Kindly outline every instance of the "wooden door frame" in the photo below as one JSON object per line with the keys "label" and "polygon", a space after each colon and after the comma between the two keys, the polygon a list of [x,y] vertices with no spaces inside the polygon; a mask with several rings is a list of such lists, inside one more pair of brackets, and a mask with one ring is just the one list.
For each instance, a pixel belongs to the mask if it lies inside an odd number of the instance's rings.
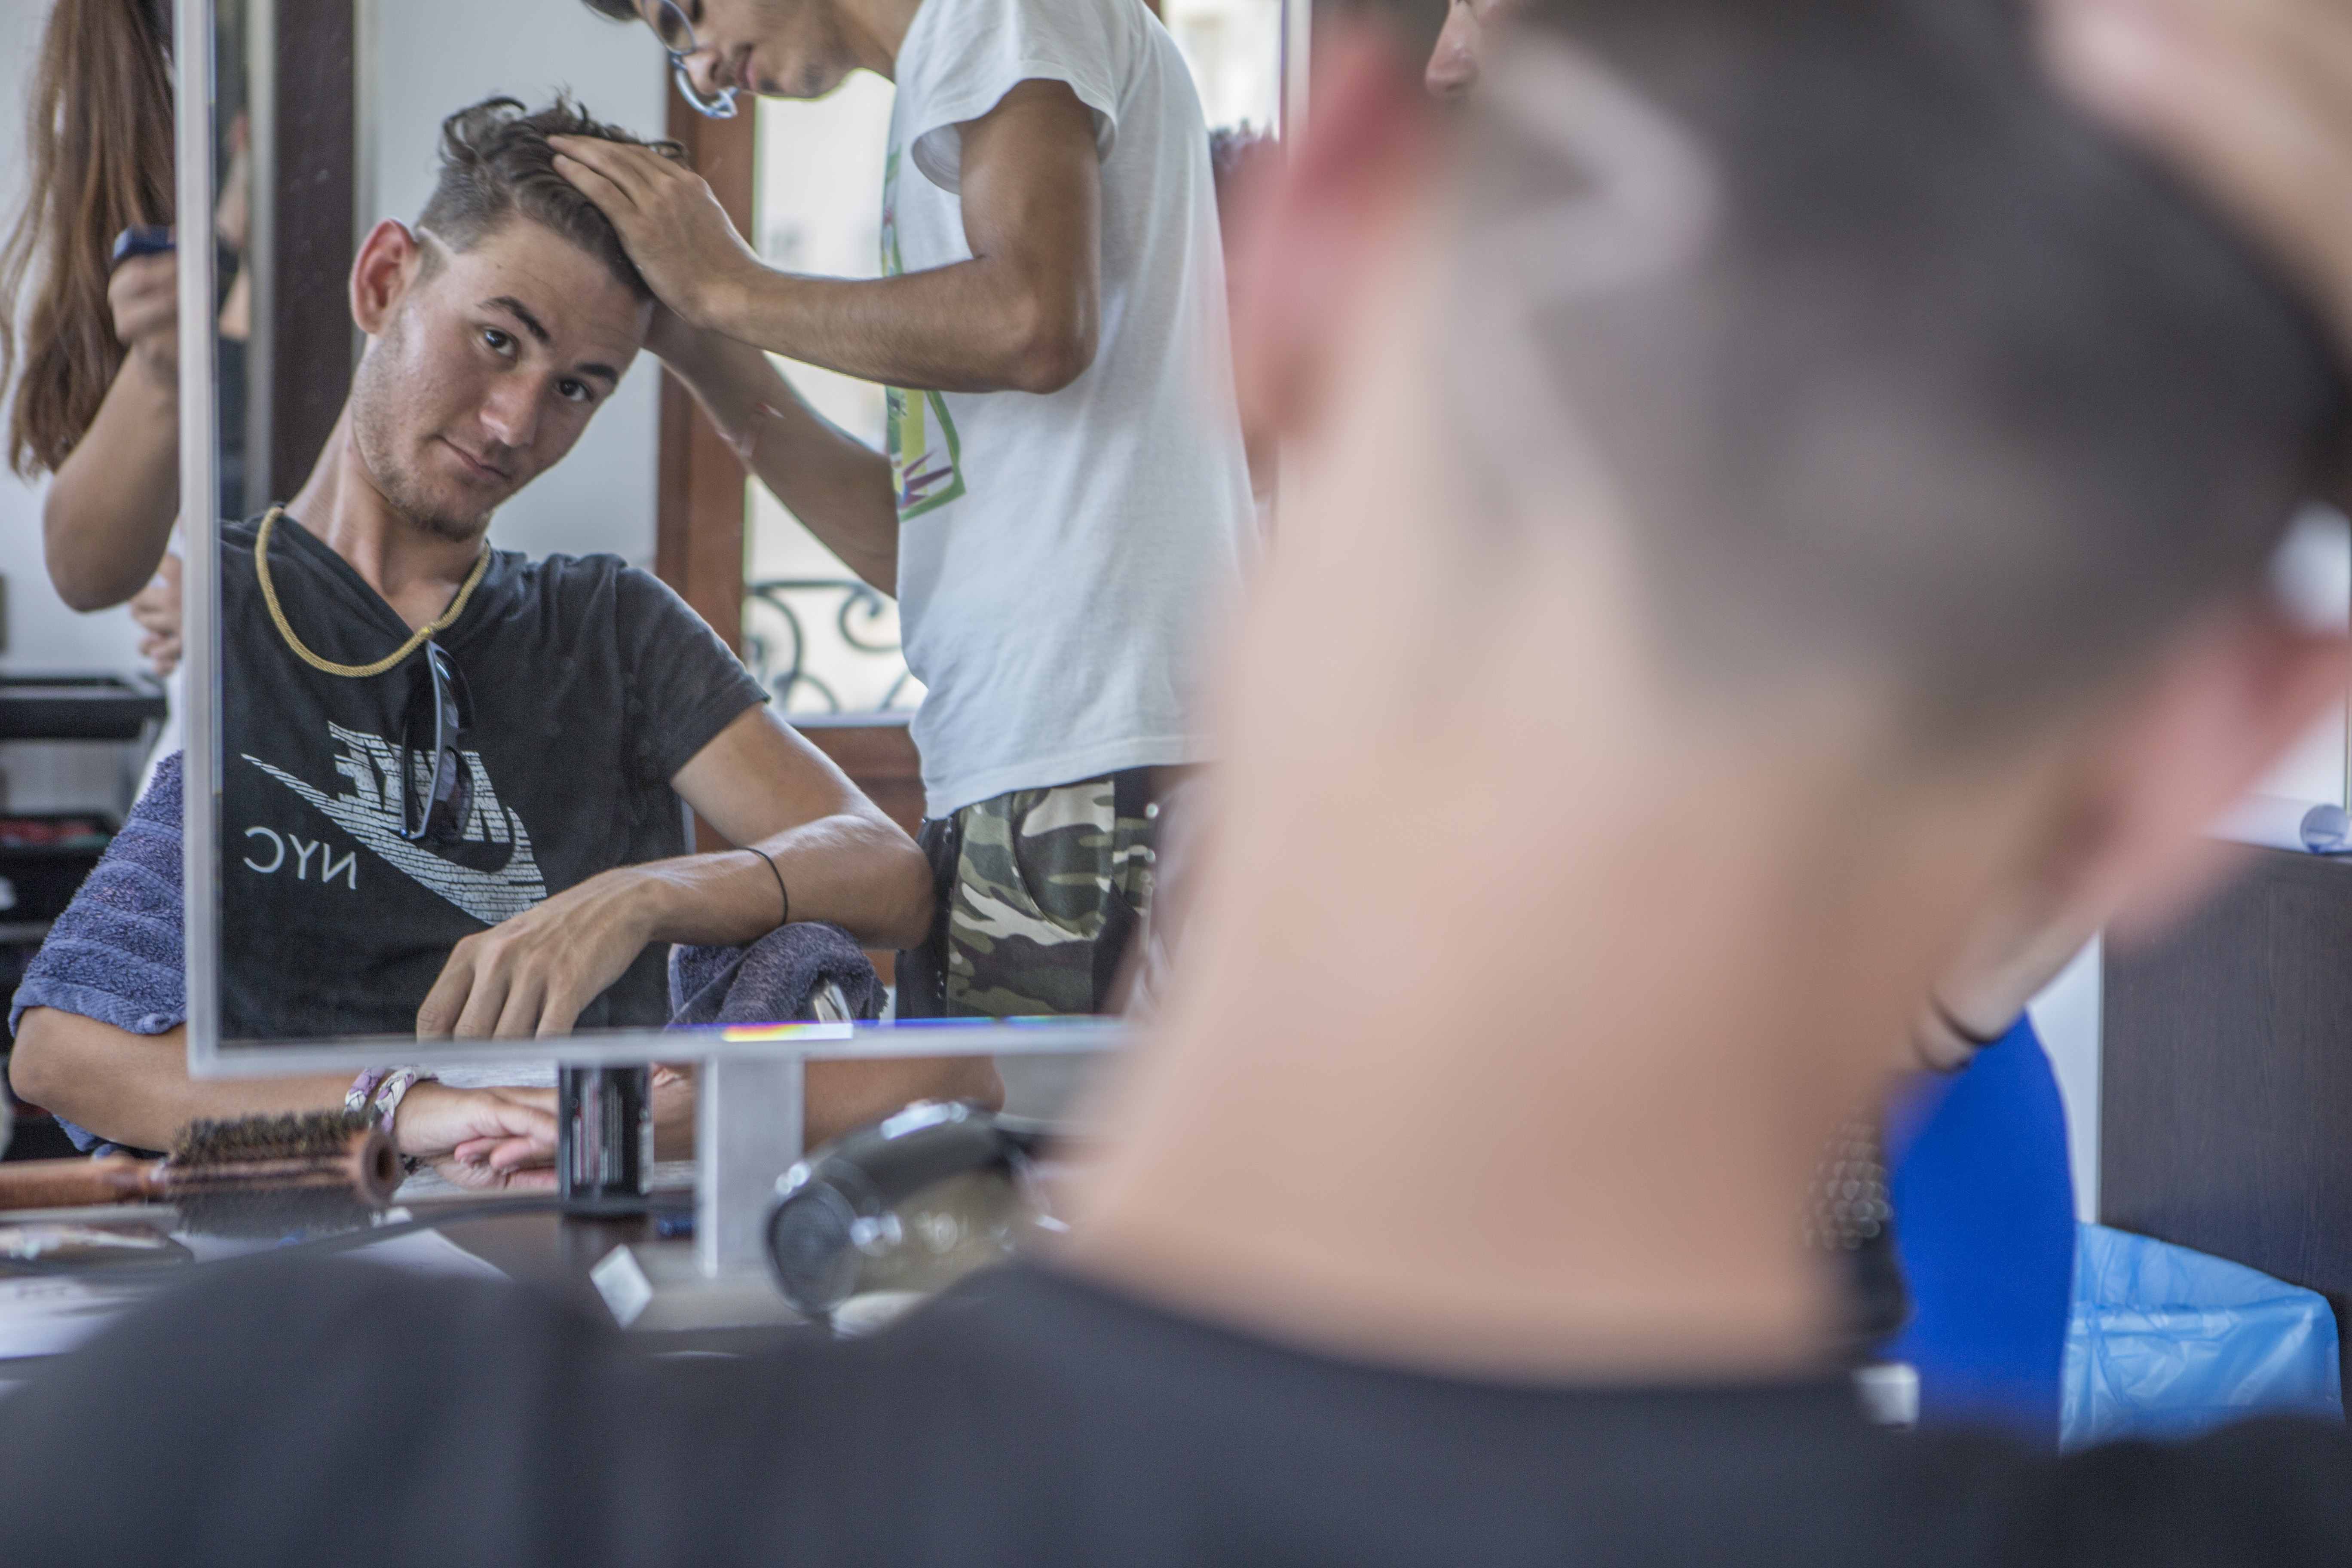
{"label": "wooden door frame", "polygon": [[252,12],[266,46],[267,81],[247,82],[247,98],[254,160],[252,247],[264,253],[253,278],[253,319],[247,348],[247,510],[267,500],[288,501],[306,480],[335,425],[350,390],[358,343],[346,285],[356,249],[356,19],[353,0],[273,0]]}
{"label": "wooden door frame", "polygon": [[[730,648],[740,650],[745,572],[746,484],[745,471],[733,447],[701,412],[693,395],[675,375],[664,373],[660,405],[655,573],[699,614]],[[668,106],[667,135],[679,143],[746,241],[752,234],[757,109],[747,94],[736,117],[712,120],[692,110],[669,84],[669,69],[663,66]]]}

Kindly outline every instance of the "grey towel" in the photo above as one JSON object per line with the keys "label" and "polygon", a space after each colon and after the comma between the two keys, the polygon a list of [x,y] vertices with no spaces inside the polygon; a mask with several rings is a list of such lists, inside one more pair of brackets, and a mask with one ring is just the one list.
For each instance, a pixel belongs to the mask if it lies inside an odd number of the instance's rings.
{"label": "grey towel", "polygon": [[871,1021],[878,1016],[884,989],[869,960],[846,931],[828,921],[799,921],[778,928],[744,948],[674,945],[668,961],[672,1027],[720,1024],[782,1022],[810,1017],[814,997],[828,981],[838,985],[854,1019]]}

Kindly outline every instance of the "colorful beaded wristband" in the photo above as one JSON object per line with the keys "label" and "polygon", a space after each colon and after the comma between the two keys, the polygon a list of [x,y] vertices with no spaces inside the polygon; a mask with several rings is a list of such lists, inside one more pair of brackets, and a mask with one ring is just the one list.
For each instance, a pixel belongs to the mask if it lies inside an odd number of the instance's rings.
{"label": "colorful beaded wristband", "polygon": [[[438,1081],[437,1076],[415,1066],[390,1069],[370,1069],[362,1073],[345,1094],[346,1111],[364,1111],[396,1142],[395,1121],[398,1108],[407,1092],[421,1081]],[[404,1169],[413,1174],[424,1162],[403,1153],[401,1157]]]}

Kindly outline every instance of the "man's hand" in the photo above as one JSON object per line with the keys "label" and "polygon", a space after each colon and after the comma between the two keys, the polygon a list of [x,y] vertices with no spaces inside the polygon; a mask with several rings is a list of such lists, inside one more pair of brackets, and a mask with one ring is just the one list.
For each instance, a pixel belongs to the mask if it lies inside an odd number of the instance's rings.
{"label": "man's hand", "polygon": [[627,867],[603,873],[457,943],[416,1016],[419,1037],[528,1037],[566,1035],[585,1005],[620,977],[653,936],[654,923],[645,893],[653,886],[644,868]]}
{"label": "man's hand", "polygon": [[129,258],[117,268],[109,282],[108,297],[115,336],[130,349],[130,359],[159,385],[176,394],[178,371],[177,275],[176,254],[166,251]]}
{"label": "man's hand", "polygon": [[415,1084],[402,1099],[394,1119],[394,1140],[403,1153],[426,1162],[452,1184],[474,1190],[552,1188],[557,1181],[552,1165],[557,1132],[553,1090],[527,1089],[459,1089],[432,1080]]}
{"label": "man's hand", "polygon": [[551,136],[555,169],[599,207],[612,222],[629,256],[658,298],[692,325],[713,328],[722,300],[764,270],[703,179],[692,170],[646,147],[596,138]]}
{"label": "man's hand", "polygon": [[2342,197],[2352,185],[2352,9],[2338,0],[2042,0],[2046,53],[2062,81],[2094,111],[2166,153],[2267,243],[2305,285],[2348,353],[2352,353],[2352,207]]}
{"label": "man's hand", "polygon": [[142,657],[148,659],[156,676],[169,676],[182,658],[182,559],[177,554],[166,552],[149,584],[129,601],[131,616],[143,632],[137,648]]}

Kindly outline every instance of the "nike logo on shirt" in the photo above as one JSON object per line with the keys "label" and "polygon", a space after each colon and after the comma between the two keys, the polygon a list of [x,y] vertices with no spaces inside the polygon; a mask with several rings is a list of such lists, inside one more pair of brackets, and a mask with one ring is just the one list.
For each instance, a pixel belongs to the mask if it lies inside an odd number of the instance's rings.
{"label": "nike logo on shirt", "polygon": [[484,924],[496,924],[544,900],[548,891],[520,815],[501,805],[478,752],[462,750],[459,754],[473,777],[472,806],[459,842],[510,846],[505,864],[488,870],[446,859],[428,847],[402,837],[405,784],[400,768],[400,749],[383,739],[329,723],[330,736],[345,748],[335,759],[335,769],[352,786],[348,793],[331,795],[268,762],[245,752],[245,759],[290,789],[393,868]]}

